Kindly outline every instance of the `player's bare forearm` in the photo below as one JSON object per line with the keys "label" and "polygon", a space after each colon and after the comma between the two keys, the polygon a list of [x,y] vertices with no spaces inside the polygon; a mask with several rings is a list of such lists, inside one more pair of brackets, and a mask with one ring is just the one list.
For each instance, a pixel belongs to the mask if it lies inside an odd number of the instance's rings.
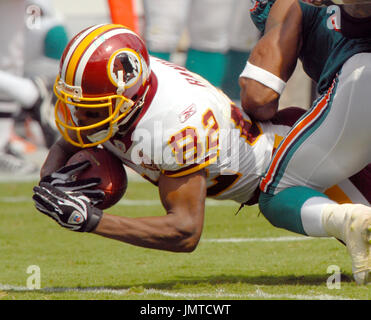
{"label": "player's bare forearm", "polygon": [[261,121],[269,120],[274,117],[278,109],[280,95],[268,87],[254,80],[244,77],[239,78],[239,83],[241,90],[241,103],[243,108],[247,114],[256,120]]}
{"label": "player's bare forearm", "polygon": [[[250,63],[265,70],[284,81],[287,82],[291,76],[295,68],[301,44],[301,27],[302,15],[300,6],[296,0],[277,0],[271,9],[266,24],[266,31],[263,37],[258,41],[251,54],[249,60]],[[253,79],[241,77],[239,81],[241,89],[241,103],[244,110],[251,116],[257,120],[269,120],[274,116],[278,109],[280,94],[269,87]]]}
{"label": "player's bare forearm", "polygon": [[169,178],[161,176],[159,184],[161,199],[164,207],[167,212],[166,216],[158,216],[135,218],[121,216],[117,216],[104,213],[94,233],[109,238],[125,242],[134,245],[148,248],[178,252],[189,252],[195,249],[201,236],[204,217],[204,210],[206,194],[206,184],[204,174],[200,172],[181,178]]}
{"label": "player's bare forearm", "polygon": [[186,225],[178,225],[179,221],[175,215],[169,215],[158,217],[130,218],[130,217],[117,216],[104,213],[100,222],[94,232],[99,235],[124,242],[134,245],[148,248],[164,250],[176,252],[189,252],[195,249],[199,238],[197,235],[197,241],[193,240],[194,234]]}
{"label": "player's bare forearm", "polygon": [[41,178],[54,172],[66,164],[66,163],[70,157],[81,149],[78,148],[65,141],[63,138],[59,138],[53,145],[50,149],[46,159],[40,171],[40,176]]}

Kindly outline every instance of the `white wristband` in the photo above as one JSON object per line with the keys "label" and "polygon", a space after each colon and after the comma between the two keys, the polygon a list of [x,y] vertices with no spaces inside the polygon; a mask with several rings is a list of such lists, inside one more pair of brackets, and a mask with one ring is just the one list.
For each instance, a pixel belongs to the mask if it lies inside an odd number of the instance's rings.
{"label": "white wristband", "polygon": [[286,85],[286,82],[285,82],[274,74],[252,64],[247,61],[246,65],[244,69],[240,75],[240,77],[244,77],[252,79],[259,82],[275,91],[276,92],[281,95]]}

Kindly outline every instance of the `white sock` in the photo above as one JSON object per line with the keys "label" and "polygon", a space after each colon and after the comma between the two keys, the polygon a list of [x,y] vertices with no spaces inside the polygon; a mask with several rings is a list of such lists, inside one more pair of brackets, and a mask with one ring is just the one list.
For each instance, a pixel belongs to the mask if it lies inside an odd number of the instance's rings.
{"label": "white sock", "polygon": [[335,204],[337,203],[325,197],[313,197],[305,201],[301,209],[301,217],[304,230],[308,236],[319,237],[331,237],[325,230],[322,220],[323,222],[322,216],[323,208],[329,204]]}
{"label": "white sock", "polygon": [[9,97],[20,103],[24,108],[29,108],[33,106],[39,97],[39,92],[37,87],[32,80],[14,75],[10,73],[0,70],[0,91],[1,91],[9,95]]}

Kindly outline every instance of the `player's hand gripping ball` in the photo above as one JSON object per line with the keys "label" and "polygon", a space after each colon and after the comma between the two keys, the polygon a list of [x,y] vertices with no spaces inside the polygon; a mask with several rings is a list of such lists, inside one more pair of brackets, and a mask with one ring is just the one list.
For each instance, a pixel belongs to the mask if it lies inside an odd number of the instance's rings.
{"label": "player's hand gripping ball", "polygon": [[100,183],[92,188],[102,190],[104,194],[103,200],[96,205],[96,207],[103,210],[111,207],[119,201],[125,193],[127,188],[127,175],[124,167],[121,161],[115,156],[106,150],[98,148],[88,148],[80,151],[71,157],[68,161],[66,165],[70,165],[88,160],[91,165],[87,168],[77,173],[75,179],[78,181],[97,177],[101,179]]}

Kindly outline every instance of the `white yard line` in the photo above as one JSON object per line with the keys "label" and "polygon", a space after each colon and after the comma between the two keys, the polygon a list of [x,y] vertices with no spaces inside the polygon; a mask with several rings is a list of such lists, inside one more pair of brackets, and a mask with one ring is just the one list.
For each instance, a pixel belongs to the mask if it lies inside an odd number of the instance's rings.
{"label": "white yard line", "polygon": [[217,238],[201,239],[202,242],[221,243],[232,243],[251,242],[282,242],[301,241],[305,241],[317,239],[333,239],[331,238],[317,238],[313,237],[297,236],[283,236],[279,237],[273,237],[251,238]]}
{"label": "white yard line", "polygon": [[6,197],[0,197],[0,203],[17,203],[32,202],[32,198],[30,197],[21,196],[17,196],[13,197],[10,196]]}
{"label": "white yard line", "polygon": [[226,292],[222,290],[215,292],[191,293],[175,292],[164,290],[148,288],[143,290],[143,292],[135,293],[130,289],[114,289],[102,287],[80,288],[70,288],[68,287],[64,288],[60,287],[52,288],[44,288],[37,290],[29,289],[26,287],[9,285],[7,284],[0,284],[0,291],[31,292],[37,292],[46,294],[71,292],[85,294],[83,293],[104,294],[127,295],[158,295],[178,299],[189,299],[208,298],[213,299],[218,298],[241,299],[285,299],[308,300],[354,300],[350,298],[339,296],[334,296],[325,294],[315,295],[293,294],[273,294],[267,293],[258,288],[254,293],[239,294]]}

